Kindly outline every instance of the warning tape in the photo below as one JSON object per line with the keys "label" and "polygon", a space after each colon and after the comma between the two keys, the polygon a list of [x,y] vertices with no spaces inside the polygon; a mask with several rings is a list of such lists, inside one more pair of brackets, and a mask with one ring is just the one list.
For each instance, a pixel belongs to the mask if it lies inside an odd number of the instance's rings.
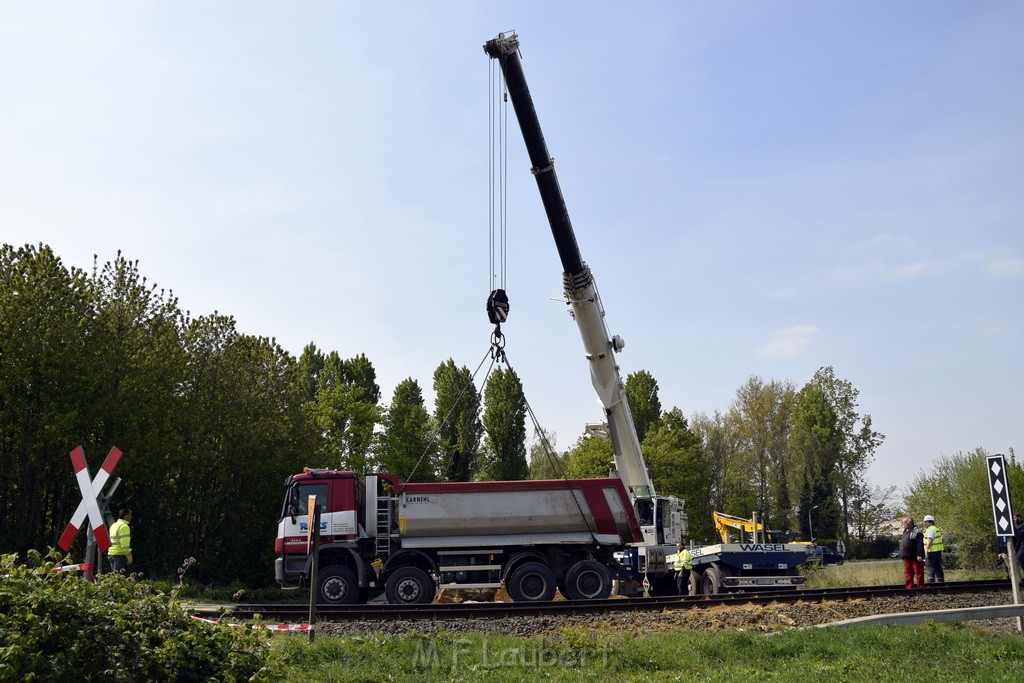
{"label": "warning tape", "polygon": [[310,624],[242,624],[230,622],[222,622],[201,617],[195,615],[191,615],[192,619],[198,621],[211,624],[227,623],[231,627],[254,626],[275,632],[302,632],[310,630]]}

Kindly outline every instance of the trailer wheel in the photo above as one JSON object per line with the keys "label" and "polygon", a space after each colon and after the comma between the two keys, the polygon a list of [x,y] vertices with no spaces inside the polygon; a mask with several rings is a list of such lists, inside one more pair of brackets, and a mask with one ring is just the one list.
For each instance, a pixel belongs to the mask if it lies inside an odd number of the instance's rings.
{"label": "trailer wheel", "polygon": [[689,595],[701,595],[701,588],[703,572],[697,569],[692,569],[689,578]]}
{"label": "trailer wheel", "polygon": [[571,600],[598,599],[605,599],[610,596],[612,587],[610,573],[606,567],[593,560],[584,560],[572,566],[567,573],[565,581],[566,597]]}
{"label": "trailer wheel", "polygon": [[319,587],[317,595],[317,604],[324,605],[338,605],[355,603],[359,600],[360,591],[355,573],[348,567],[340,565],[332,565],[319,572],[318,579]]}
{"label": "trailer wheel", "polygon": [[416,567],[409,566],[398,569],[388,578],[385,584],[385,593],[388,604],[426,604],[432,602],[436,591],[435,583],[426,572]]}
{"label": "trailer wheel", "polygon": [[701,594],[712,595],[721,593],[721,575],[718,568],[713,566],[707,568],[703,573],[701,580]]}
{"label": "trailer wheel", "polygon": [[556,584],[552,571],[544,564],[537,562],[527,562],[514,570],[506,581],[506,589],[515,602],[528,602],[549,601],[555,596]]}

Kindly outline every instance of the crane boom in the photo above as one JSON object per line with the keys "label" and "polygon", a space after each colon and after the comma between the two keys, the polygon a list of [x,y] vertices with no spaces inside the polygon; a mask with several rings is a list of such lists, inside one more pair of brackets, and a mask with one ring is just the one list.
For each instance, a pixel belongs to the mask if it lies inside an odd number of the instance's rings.
{"label": "crane boom", "polygon": [[622,350],[624,343],[620,337],[610,335],[605,322],[605,313],[592,272],[582,258],[556,174],[520,62],[518,37],[513,33],[509,35],[500,34],[484,45],[485,53],[499,62],[523,137],[563,270],[564,295],[580,332],[594,387],[605,412],[613,449],[616,469],[635,499],[654,499],[655,491],[643,458],[617,363],[613,354]]}

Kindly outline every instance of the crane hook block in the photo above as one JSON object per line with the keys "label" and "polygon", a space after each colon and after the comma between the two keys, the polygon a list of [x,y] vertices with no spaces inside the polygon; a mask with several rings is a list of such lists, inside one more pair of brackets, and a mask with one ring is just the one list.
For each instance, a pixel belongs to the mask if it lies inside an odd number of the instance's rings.
{"label": "crane hook block", "polygon": [[509,309],[509,300],[504,289],[495,289],[490,294],[487,301],[487,310],[489,321],[493,324],[500,324],[507,320]]}

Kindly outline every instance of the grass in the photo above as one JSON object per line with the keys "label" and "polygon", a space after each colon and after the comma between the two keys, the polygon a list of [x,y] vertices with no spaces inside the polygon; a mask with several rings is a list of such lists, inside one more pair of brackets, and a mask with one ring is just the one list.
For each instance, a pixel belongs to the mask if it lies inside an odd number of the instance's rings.
{"label": "grass", "polygon": [[176,589],[178,598],[183,601],[224,604],[234,603],[243,604],[309,604],[309,589],[293,590],[286,590],[276,587],[252,589],[237,585],[214,587],[204,587],[187,584],[182,585],[156,581],[152,583],[156,589],[169,594],[172,589]]}
{"label": "grass", "polygon": [[[815,566],[807,568],[804,572],[808,578],[806,588],[817,589],[853,586],[898,585],[904,583],[902,561],[898,559],[858,561],[844,563],[843,565]],[[945,569],[946,581],[957,581],[1004,578],[1005,574],[995,570],[988,571],[960,569]]]}
{"label": "grass", "polygon": [[[564,628],[551,635],[528,638],[494,634],[444,633],[335,637],[319,635],[311,645],[305,633],[274,634],[268,664],[269,680],[299,681],[521,681],[528,678],[561,681],[759,681],[827,678],[845,681],[904,681],[911,677],[939,681],[1024,681],[1024,640],[1018,635],[997,635],[973,623],[894,627],[790,630],[768,634],[738,631],[708,632],[683,629],[628,633],[601,629]],[[903,582],[902,565],[897,559],[808,568],[808,589],[857,585],[897,585]],[[308,591],[247,590],[238,596],[238,586],[202,590],[186,589],[181,598],[217,602],[279,603],[308,601]],[[997,572],[946,570],[947,581],[1003,577]]]}
{"label": "grass", "polygon": [[[281,634],[273,637],[271,658],[282,681],[521,681],[525,679],[568,681],[785,681],[820,678],[847,681],[903,681],[912,678],[939,681],[1024,681],[1024,640],[1018,635],[995,634],[975,624],[926,624],[920,626],[790,630],[768,634],[738,631],[708,632],[683,629],[628,633],[603,629],[563,628],[552,635],[529,638],[490,634],[444,633],[337,637],[319,636],[312,645],[305,634]],[[902,565],[896,560],[814,568],[808,572],[810,587],[857,585],[896,585],[902,582]],[[947,580],[997,578],[963,570],[947,570]]]}
{"label": "grass", "polygon": [[710,633],[685,630],[635,635],[576,628],[565,629],[550,639],[471,634],[418,634],[317,639],[311,646],[304,636],[277,636],[272,657],[286,681],[412,681],[435,680],[466,681],[521,681],[529,677],[555,681],[788,681],[822,677],[847,681],[906,681],[911,667],[914,678],[941,681],[1024,681],[1024,642],[1018,636],[994,636],[974,626],[928,624],[914,627],[867,627],[841,630],[815,629],[766,634],[743,632]]}

